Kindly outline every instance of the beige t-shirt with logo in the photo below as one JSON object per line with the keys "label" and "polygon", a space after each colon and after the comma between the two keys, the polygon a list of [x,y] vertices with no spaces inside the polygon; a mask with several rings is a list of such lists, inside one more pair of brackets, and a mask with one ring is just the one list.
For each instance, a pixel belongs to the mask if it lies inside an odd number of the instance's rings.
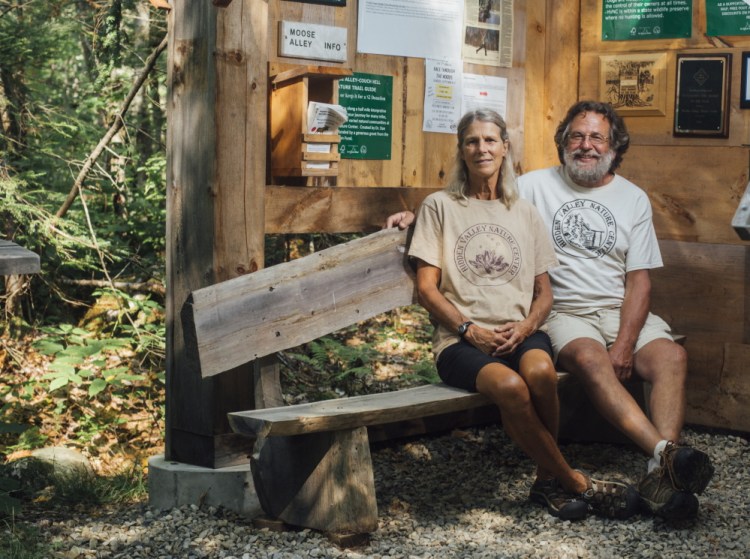
{"label": "beige t-shirt with logo", "polygon": [[[518,199],[509,211],[501,201],[455,200],[443,190],[427,197],[420,208],[408,255],[441,269],[440,292],[467,317],[476,324],[490,329],[507,322],[523,320],[528,314],[532,299],[535,276],[546,272],[557,265],[557,259],[547,231],[536,208],[526,200]],[[459,341],[457,334],[437,323],[433,336],[433,350],[436,358],[444,348]]]}

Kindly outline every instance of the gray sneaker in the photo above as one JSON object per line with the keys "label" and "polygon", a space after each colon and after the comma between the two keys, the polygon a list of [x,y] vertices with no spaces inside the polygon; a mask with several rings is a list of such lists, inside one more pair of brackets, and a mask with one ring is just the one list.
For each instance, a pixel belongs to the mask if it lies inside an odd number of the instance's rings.
{"label": "gray sneaker", "polygon": [[638,489],[640,495],[641,503],[653,514],[669,520],[692,518],[697,514],[698,506],[698,499],[691,492],[675,489],[671,477],[661,468],[656,468],[644,477],[639,484]]}

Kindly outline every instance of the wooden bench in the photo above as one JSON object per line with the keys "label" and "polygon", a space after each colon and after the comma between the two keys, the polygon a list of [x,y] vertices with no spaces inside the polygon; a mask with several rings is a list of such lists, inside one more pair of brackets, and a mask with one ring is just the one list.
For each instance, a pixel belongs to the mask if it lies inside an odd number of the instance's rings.
{"label": "wooden bench", "polygon": [[[376,426],[401,425],[405,422],[443,417],[442,428],[449,428],[457,412],[497,413],[486,397],[440,384],[402,390],[319,402],[229,413],[232,430],[256,439],[250,462],[257,494],[265,514],[293,525],[316,529],[331,534],[365,534],[376,530],[378,521],[373,470],[370,453],[368,431]],[[305,343],[390,310],[415,303],[414,273],[405,256],[407,233],[392,228],[292,261],[192,292],[183,312],[186,348],[197,353],[203,376],[214,375],[253,360]],[[565,373],[558,374],[561,381],[568,377]]]}
{"label": "wooden bench", "polygon": [[[192,292],[183,313],[186,348],[195,348],[203,376],[214,375],[250,361],[297,346],[382,313],[416,302],[413,271],[404,255],[408,233],[391,228],[299,259]],[[377,508],[367,426],[385,425],[491,406],[485,396],[438,384],[397,391],[289,406],[229,413],[231,428],[256,440],[251,462],[256,491],[265,514],[289,524],[317,529],[329,533],[368,533],[377,529]]]}
{"label": "wooden bench", "polygon": [[35,253],[22,247],[11,241],[0,239],[0,275],[6,276],[13,275],[34,274],[40,272],[40,257]]}

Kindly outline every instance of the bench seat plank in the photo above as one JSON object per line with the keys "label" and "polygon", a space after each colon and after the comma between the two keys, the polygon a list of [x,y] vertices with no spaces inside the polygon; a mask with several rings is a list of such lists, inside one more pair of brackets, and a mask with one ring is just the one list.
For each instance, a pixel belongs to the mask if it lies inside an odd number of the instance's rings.
{"label": "bench seat plank", "polygon": [[228,413],[231,428],[236,432],[255,437],[285,436],[324,431],[330,431],[382,424],[465,410],[492,404],[486,396],[441,384],[433,384],[391,392],[343,398],[290,406]]}
{"label": "bench seat plank", "polygon": [[0,239],[0,275],[18,275],[39,273],[41,269],[39,255],[11,241]]}

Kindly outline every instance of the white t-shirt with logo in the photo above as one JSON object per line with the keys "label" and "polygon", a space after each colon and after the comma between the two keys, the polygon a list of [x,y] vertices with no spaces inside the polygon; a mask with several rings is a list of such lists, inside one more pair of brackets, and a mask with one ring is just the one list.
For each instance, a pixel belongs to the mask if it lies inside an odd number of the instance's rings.
{"label": "white t-shirt with logo", "polygon": [[534,204],[540,212],[555,246],[560,266],[550,272],[554,298],[553,310],[574,313],[584,313],[596,309],[621,307],[624,296],[626,273],[634,270],[658,268],[663,265],[652,219],[652,209],[646,193],[634,184],[617,174],[608,185],[594,188],[586,188],[576,185],[561,166],[530,172],[518,178],[520,195]]}
{"label": "white t-shirt with logo", "polygon": [[[498,200],[486,201],[476,199],[456,200],[442,190],[427,197],[421,205],[409,251],[409,255],[441,269],[440,292],[467,317],[476,324],[490,329],[507,322],[520,321],[527,317],[531,305],[535,276],[546,272],[558,263],[547,232],[537,210],[527,201],[519,199],[509,210]],[[436,356],[446,347],[459,341],[457,334],[437,323],[433,337],[433,351]]]}

